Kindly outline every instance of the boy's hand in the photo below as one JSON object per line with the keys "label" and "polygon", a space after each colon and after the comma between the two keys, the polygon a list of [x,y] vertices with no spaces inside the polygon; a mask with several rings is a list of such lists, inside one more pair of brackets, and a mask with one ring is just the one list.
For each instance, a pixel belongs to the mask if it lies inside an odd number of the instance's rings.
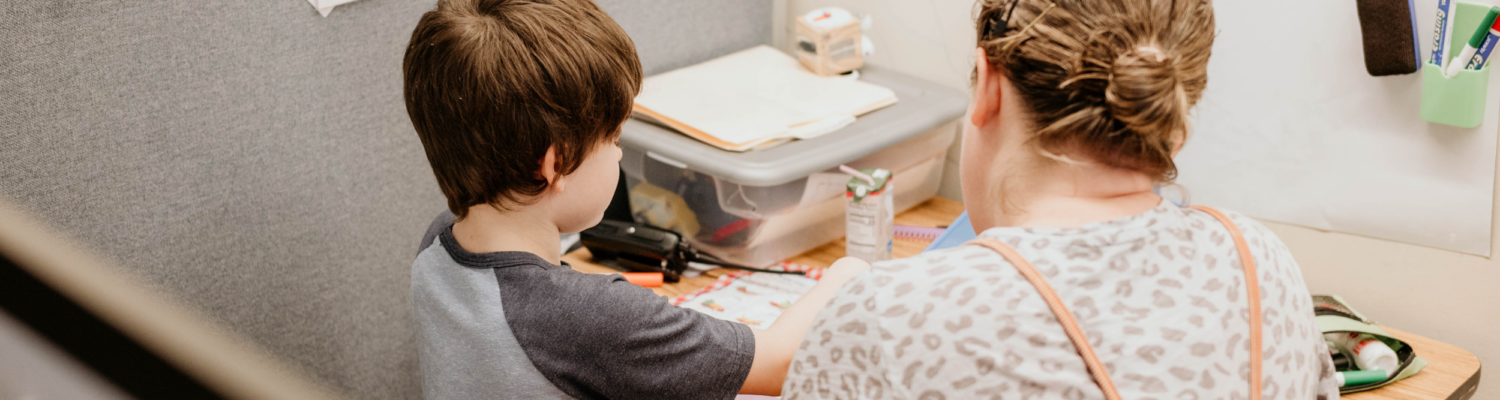
{"label": "boy's hand", "polygon": [[868,263],[857,258],[845,257],[838,260],[826,270],[817,284],[789,308],[766,330],[753,330],[756,342],[755,353],[750,373],[741,389],[741,393],[778,396],[791,361],[804,336],[821,309],[825,307],[837,291],[846,283],[871,268]]}

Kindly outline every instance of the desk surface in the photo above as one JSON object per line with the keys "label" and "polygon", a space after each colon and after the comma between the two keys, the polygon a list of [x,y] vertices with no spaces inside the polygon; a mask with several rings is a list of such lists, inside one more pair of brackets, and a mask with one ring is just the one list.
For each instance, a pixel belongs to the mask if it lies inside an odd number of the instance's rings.
{"label": "desk surface", "polygon": [[[1438,399],[1463,400],[1472,397],[1478,385],[1481,366],[1479,360],[1471,353],[1455,346],[1384,326],[1390,333],[1412,345],[1419,355],[1428,361],[1429,365],[1421,372],[1408,379],[1377,390],[1343,396],[1348,399],[1361,400],[1409,399]],[[948,224],[964,210],[963,204],[941,198],[935,198],[897,215],[896,224],[934,227]],[[839,239],[789,259],[790,262],[817,267],[825,267],[844,255],[843,240]],[[653,289],[658,295],[674,296],[708,286],[729,270],[719,269],[658,288]],[[564,255],[563,260],[569,263],[577,270],[589,273],[615,273],[619,271],[594,263],[586,248]],[[896,240],[893,255],[898,258],[915,255],[927,246],[927,242]]]}

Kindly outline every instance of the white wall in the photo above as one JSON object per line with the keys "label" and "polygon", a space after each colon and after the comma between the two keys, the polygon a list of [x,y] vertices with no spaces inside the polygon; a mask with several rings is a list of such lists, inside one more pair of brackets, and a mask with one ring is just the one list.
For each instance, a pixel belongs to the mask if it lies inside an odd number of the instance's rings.
{"label": "white wall", "polygon": [[[1326,232],[1292,225],[1263,221],[1287,243],[1302,267],[1311,292],[1339,294],[1369,316],[1383,324],[1460,346],[1476,354],[1482,362],[1500,361],[1500,341],[1493,340],[1500,332],[1500,260],[1342,233]],[[877,54],[866,62],[893,69],[967,91],[969,73],[973,64],[974,33],[972,20],[974,0],[899,1],[895,0],[787,0],[788,18],[824,6],[835,6],[874,16],[874,25],[868,34],[875,43]],[[960,201],[956,170],[958,159],[956,142],[950,158],[940,195]],[[1476,399],[1500,397],[1500,383],[1493,378],[1483,379]],[[1493,235],[1495,248],[1500,248],[1500,235]],[[1500,209],[1496,210],[1493,225],[1500,222]],[[1500,183],[1495,196],[1500,199]]]}

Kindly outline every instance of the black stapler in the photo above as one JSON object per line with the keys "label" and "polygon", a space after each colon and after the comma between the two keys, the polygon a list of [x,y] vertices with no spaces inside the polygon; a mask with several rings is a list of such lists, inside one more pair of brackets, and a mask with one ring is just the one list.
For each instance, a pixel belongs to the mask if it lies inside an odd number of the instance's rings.
{"label": "black stapler", "polygon": [[666,282],[678,282],[681,274],[687,267],[686,258],[678,254],[686,250],[686,244],[676,232],[661,229],[645,225],[613,220],[604,220],[599,224],[581,232],[581,242],[597,260],[613,260],[619,265],[632,271],[645,272],[662,272]]}
{"label": "black stapler", "polygon": [[581,232],[581,242],[597,260],[614,260],[616,264],[632,271],[645,272],[661,272],[665,282],[678,282],[691,261],[724,267],[761,272],[800,275],[804,272],[762,269],[743,266],[727,262],[711,255],[695,251],[678,233],[642,224],[604,219],[600,224]]}

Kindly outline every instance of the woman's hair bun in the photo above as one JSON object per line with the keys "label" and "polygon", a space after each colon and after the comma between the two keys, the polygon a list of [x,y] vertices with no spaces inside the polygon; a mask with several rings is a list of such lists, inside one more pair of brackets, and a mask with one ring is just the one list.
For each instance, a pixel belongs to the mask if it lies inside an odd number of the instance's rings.
{"label": "woman's hair bun", "polygon": [[1176,58],[1154,45],[1147,44],[1134,47],[1116,57],[1109,69],[1107,86],[1104,91],[1105,102],[1111,115],[1131,131],[1144,135],[1165,135],[1159,139],[1174,140],[1185,134],[1188,127],[1188,114],[1190,106],[1182,82]]}
{"label": "woman's hair bun", "polygon": [[[1188,134],[1191,108],[1201,96],[1207,82],[1207,65],[1213,43],[1215,26],[1211,0],[1017,0],[1004,29],[986,29],[992,17],[977,20],[978,42],[989,58],[988,62],[1002,70],[1018,91],[1031,116],[1035,132],[1031,141],[1043,156],[1068,161],[1070,152],[1109,166],[1140,171],[1160,181],[1169,181],[1177,175],[1172,155]],[[1007,1],[982,0],[979,16],[1006,15]]]}

